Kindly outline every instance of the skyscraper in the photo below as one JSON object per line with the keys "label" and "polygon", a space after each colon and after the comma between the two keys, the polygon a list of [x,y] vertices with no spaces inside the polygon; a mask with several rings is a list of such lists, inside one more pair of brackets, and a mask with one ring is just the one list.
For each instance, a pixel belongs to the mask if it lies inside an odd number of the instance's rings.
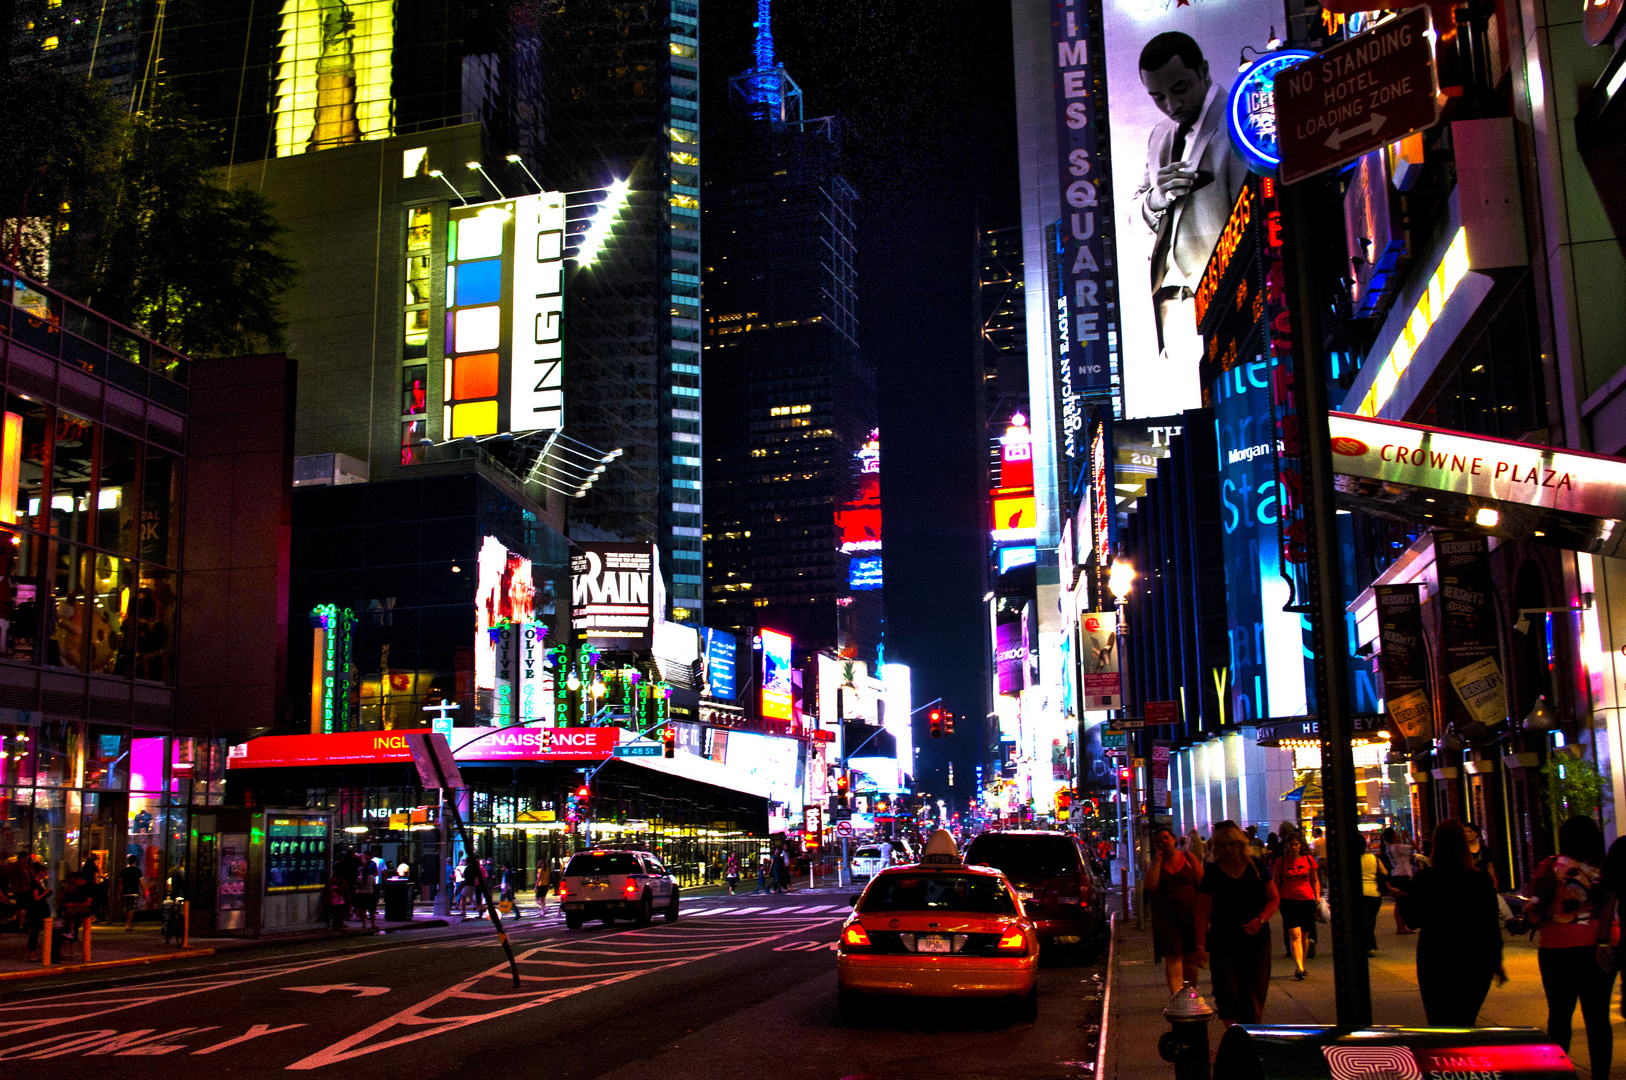
{"label": "skyscraper", "polygon": [[856,192],[841,172],[840,126],[836,117],[804,118],[802,90],[776,59],[768,1],[760,0],[753,66],[729,82],[730,114],[718,124],[706,182],[705,358],[708,477],[706,509],[708,621],[720,626],[768,626],[792,634],[799,648],[832,648],[861,659],[872,659],[881,637],[880,441],[876,423],[875,369],[858,346],[853,215]]}

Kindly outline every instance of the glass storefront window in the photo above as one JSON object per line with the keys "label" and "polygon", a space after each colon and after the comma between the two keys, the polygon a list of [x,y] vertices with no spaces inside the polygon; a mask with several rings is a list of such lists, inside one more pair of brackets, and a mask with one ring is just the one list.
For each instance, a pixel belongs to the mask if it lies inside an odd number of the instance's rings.
{"label": "glass storefront window", "polygon": [[[173,680],[173,658],[175,611],[177,600],[175,576],[172,572],[141,564],[132,617],[134,621],[134,678],[168,682]],[[126,633],[130,633],[126,619]]]}
{"label": "glass storefront window", "polygon": [[43,485],[46,438],[50,416],[50,407],[14,395],[6,397],[5,412],[0,430],[0,524],[32,524],[30,519],[41,515],[40,497]]}
{"label": "glass storefront window", "polygon": [[130,737],[126,729],[103,726],[92,726],[86,745],[86,764],[84,782],[86,787],[122,792],[127,789],[129,777],[129,759]]}
{"label": "glass storefront window", "polygon": [[50,665],[85,670],[86,653],[86,630],[90,615],[90,606],[87,599],[86,560],[83,549],[71,544],[55,544],[51,561],[49,578],[50,592],[47,602],[48,629],[44,662]]}
{"label": "glass storefront window", "polygon": [[138,500],[137,480],[141,449],[135,440],[117,432],[105,429],[102,433],[102,445],[96,506],[96,524],[95,545],[128,557],[135,554],[136,523],[135,518]]}
{"label": "glass storefront window", "polygon": [[128,676],[132,668],[135,643],[131,634],[127,633],[129,611],[135,584],[132,562],[103,554],[88,555],[93,573],[88,583],[91,591],[91,604],[88,654],[91,671]]}
{"label": "glass storefront window", "polygon": [[40,545],[33,534],[0,528],[0,659],[31,661],[34,656],[41,624],[40,580],[35,570],[35,559]]}
{"label": "glass storefront window", "polygon": [[180,463],[174,456],[156,448],[149,447],[146,452],[145,468],[142,483],[143,494],[138,554],[142,561],[173,567],[177,565],[181,471]]}
{"label": "glass storefront window", "polygon": [[95,427],[91,422],[64,412],[58,412],[55,424],[51,474],[50,503],[51,531],[63,539],[81,542],[88,541],[91,514],[90,497],[94,452]]}

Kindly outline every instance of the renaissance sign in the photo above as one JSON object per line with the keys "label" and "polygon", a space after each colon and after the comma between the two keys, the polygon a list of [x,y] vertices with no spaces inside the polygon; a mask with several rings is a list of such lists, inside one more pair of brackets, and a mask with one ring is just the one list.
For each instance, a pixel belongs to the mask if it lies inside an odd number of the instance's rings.
{"label": "renaissance sign", "polygon": [[[413,761],[409,736],[429,734],[425,731],[345,732],[327,735],[263,736],[228,748],[228,769],[348,765]],[[570,728],[526,727],[490,728],[453,728],[448,738],[454,756],[459,762],[566,760],[596,760],[612,756],[624,733],[619,727]]]}

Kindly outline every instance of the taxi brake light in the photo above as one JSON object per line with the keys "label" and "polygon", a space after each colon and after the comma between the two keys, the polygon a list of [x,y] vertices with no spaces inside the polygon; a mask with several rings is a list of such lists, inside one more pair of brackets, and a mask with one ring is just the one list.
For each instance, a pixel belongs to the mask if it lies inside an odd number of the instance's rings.
{"label": "taxi brake light", "polygon": [[1012,928],[1002,935],[996,944],[996,951],[1003,952],[1027,953],[1027,946],[1025,935],[1020,928]]}
{"label": "taxi brake light", "polygon": [[847,926],[843,933],[842,946],[848,949],[867,949],[871,947],[871,942],[866,932],[861,924],[855,922]]}

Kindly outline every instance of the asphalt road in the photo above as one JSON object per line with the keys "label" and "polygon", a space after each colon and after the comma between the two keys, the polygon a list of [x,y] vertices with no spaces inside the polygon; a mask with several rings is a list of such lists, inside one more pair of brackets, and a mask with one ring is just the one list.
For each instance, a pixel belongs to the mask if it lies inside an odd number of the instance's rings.
{"label": "asphalt road", "polygon": [[[0,1070],[17,1078],[107,1076],[201,1078],[302,1074],[417,1080],[432,1078],[671,1078],[677,1080],[899,1078],[1085,1078],[1093,1076],[1102,969],[1047,957],[1041,977],[1039,1021],[1025,1024],[986,1002],[879,1001],[873,1017],[851,1026],[837,1018],[833,941],[846,911],[845,894],[824,891],[784,896],[687,899],[678,922],[567,931],[556,917],[522,921],[511,933],[523,985],[516,990],[490,924],[356,942],[312,945],[192,961],[80,986],[8,986],[0,995]],[[120,1057],[163,1057],[161,1062],[116,1061]]]}

